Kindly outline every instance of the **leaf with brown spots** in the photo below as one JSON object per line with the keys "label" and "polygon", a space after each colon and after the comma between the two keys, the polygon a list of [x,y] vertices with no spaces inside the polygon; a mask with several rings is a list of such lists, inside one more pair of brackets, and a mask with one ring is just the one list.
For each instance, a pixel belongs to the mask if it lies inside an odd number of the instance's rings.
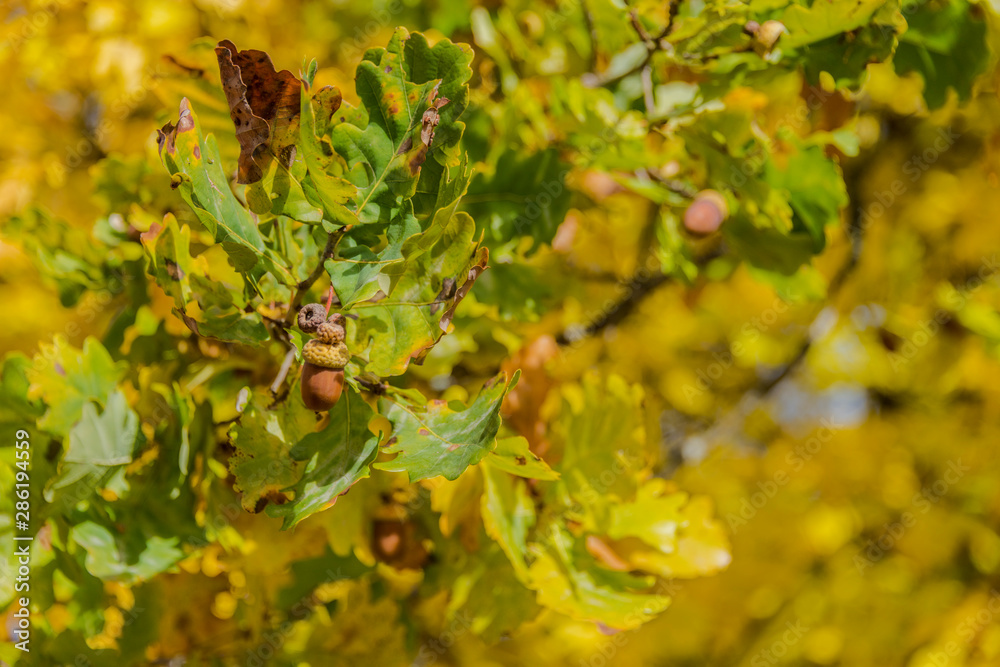
{"label": "leaf with brown spots", "polygon": [[342,105],[342,96],[338,89],[331,86],[322,87],[310,96],[308,78],[303,84],[300,105],[300,119],[298,151],[308,171],[302,182],[302,188],[307,197],[322,208],[324,217],[329,222],[344,226],[358,224],[358,218],[349,207],[358,193],[354,185],[341,177],[344,169],[343,163],[326,138],[326,134],[334,114]]}
{"label": "leaf with brown spots", "polygon": [[230,40],[222,40],[216,48],[222,83],[241,149],[238,166],[238,183],[245,184],[257,182],[262,178],[268,162],[274,156],[278,156],[287,167],[290,163],[298,126],[300,107],[301,82],[287,70],[276,71],[268,54],[258,50],[239,50]]}
{"label": "leaf with brown spots", "polygon": [[293,486],[294,500],[268,509],[268,516],[283,518],[283,529],[291,528],[306,517],[329,508],[358,481],[370,476],[370,466],[378,452],[378,437],[369,430],[368,425],[375,413],[356,391],[348,387],[335,407],[329,411],[327,425],[320,431],[308,434],[292,448],[290,454],[293,459],[307,462],[302,476]]}
{"label": "leaf with brown spots", "polygon": [[231,191],[229,179],[222,166],[222,161],[214,136],[203,133],[197,116],[186,98],[181,101],[177,124],[167,123],[158,133],[157,140],[161,158],[172,178],[172,187],[176,188],[204,226],[222,246],[229,256],[230,263],[250,281],[255,283],[266,270],[284,284],[292,284],[296,282],[287,270],[266,246],[256,224],[247,210]]}
{"label": "leaf with brown spots", "polygon": [[392,423],[394,443],[383,447],[382,452],[397,455],[393,460],[376,463],[375,468],[396,472],[407,472],[411,482],[438,476],[454,480],[471,465],[478,463],[496,446],[496,436],[501,423],[499,412],[504,396],[516,384],[519,374],[515,372],[509,383],[503,372],[491,380],[468,407],[456,411],[445,401],[432,401],[425,404],[413,404],[397,395],[380,399],[380,412]]}
{"label": "leaf with brown spots", "polygon": [[142,235],[141,241],[148,258],[148,271],[167,295],[174,299],[174,311],[192,332],[200,336],[253,345],[268,339],[268,331],[257,314],[245,312],[246,302],[238,292],[231,292],[210,275],[208,263],[201,257],[193,257],[191,252],[192,234],[188,225],[181,226],[171,213],[164,217],[162,224],[155,225]]}
{"label": "leaf with brown spots", "polygon": [[528,441],[523,436],[516,436],[498,439],[496,448],[486,459],[491,466],[517,476],[533,479],[546,480],[554,480],[560,477],[559,473],[551,469],[543,459],[530,450]]}
{"label": "leaf with brown spots", "polygon": [[259,512],[263,507],[260,501],[283,502],[288,498],[285,492],[299,480],[301,465],[290,456],[291,444],[301,440],[314,430],[315,414],[304,406],[296,386],[284,402],[271,411],[264,407],[272,401],[266,394],[256,394],[238,421],[231,426],[228,433],[230,441],[236,451],[229,461],[229,469],[235,479],[234,489],[242,494],[242,507],[249,512]]}
{"label": "leaf with brown spots", "polygon": [[414,197],[422,165],[435,150],[434,140],[439,127],[449,126],[448,140],[456,143],[464,126],[455,120],[465,107],[461,104],[452,115],[441,111],[449,108],[451,96],[440,95],[446,89],[466,101],[468,97],[467,81],[471,75],[471,50],[443,39],[431,50],[423,37],[399,28],[385,49],[370,50],[356,72],[356,91],[367,114],[367,122],[334,122],[331,133],[331,145],[347,162],[350,180],[359,188],[358,216],[362,222],[387,221],[399,200]]}
{"label": "leaf with brown spots", "polygon": [[488,268],[489,252],[487,248],[483,247],[478,249],[475,259],[475,263],[468,269],[465,280],[458,289],[446,298],[450,305],[439,323],[439,327],[443,332],[447,332],[458,306],[472,288],[477,278]]}
{"label": "leaf with brown spots", "polygon": [[367,349],[369,360],[365,370],[381,377],[403,374],[412,360],[418,363],[448,329],[458,304],[470,290],[475,280],[486,269],[488,254],[474,239],[475,223],[466,213],[459,212],[446,219],[437,219],[429,229],[412,237],[403,248],[403,261],[390,266],[396,277],[387,297],[353,304],[353,310],[361,316],[352,345],[353,349]]}

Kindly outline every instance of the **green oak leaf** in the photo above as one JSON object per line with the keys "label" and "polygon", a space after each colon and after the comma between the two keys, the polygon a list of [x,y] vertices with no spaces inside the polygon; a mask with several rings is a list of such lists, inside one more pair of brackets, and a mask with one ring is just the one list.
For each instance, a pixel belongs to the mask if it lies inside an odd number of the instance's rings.
{"label": "green oak leaf", "polygon": [[128,464],[131,460],[139,429],[139,419],[135,412],[130,408],[124,395],[119,391],[115,391],[108,400],[102,414],[98,415],[94,403],[88,402],[83,407],[81,419],[70,432],[64,460],[68,462],[109,466]]}
{"label": "green oak leaf", "polygon": [[320,88],[313,94],[309,95],[310,82],[303,80],[300,114],[300,140],[297,146],[308,171],[301,183],[302,191],[310,201],[322,208],[324,217],[332,223],[339,225],[349,225],[358,223],[357,215],[347,206],[356,198],[357,190],[353,184],[341,177],[344,167],[325,135],[333,113],[340,109],[342,98],[339,90],[331,86]]}
{"label": "green oak leaf", "polygon": [[115,363],[109,353],[97,339],[90,337],[86,338],[81,351],[70,346],[64,336],[57,335],[51,345],[43,345],[27,374],[36,391],[48,407],[46,413],[38,422],[39,427],[60,436],[67,436],[74,425],[81,417],[85,406],[93,401],[106,406],[124,371],[124,363]]}
{"label": "green oak leaf", "polygon": [[857,29],[849,41],[843,39],[841,35],[834,36],[806,47],[800,60],[808,80],[814,84],[820,82],[821,73],[825,72],[832,76],[836,87],[856,89],[863,83],[867,75],[867,65],[876,62],[883,62],[889,59],[898,44],[894,25],[870,24]]}
{"label": "green oak leaf", "polygon": [[749,216],[740,211],[725,223],[723,230],[726,240],[738,256],[754,267],[786,276],[794,275],[802,265],[810,261],[813,255],[816,242],[815,237],[804,230],[787,233],[772,228],[764,229],[757,228]]}
{"label": "green oak leaf", "polygon": [[297,154],[289,167],[280,160],[272,160],[268,165],[262,179],[246,186],[246,199],[251,210],[258,214],[283,215],[297,221],[312,224],[319,224],[323,218],[323,210],[312,203],[304,191],[301,181],[306,177],[306,165],[301,155]]}
{"label": "green oak leaf", "polygon": [[450,627],[467,627],[486,642],[496,642],[536,616],[542,609],[536,601],[536,593],[525,586],[511,567],[502,550],[494,545],[479,551],[476,558],[463,558],[464,568],[457,572],[452,583],[447,612]]}
{"label": "green oak leaf", "polygon": [[549,480],[554,480],[560,477],[559,473],[551,469],[545,461],[530,451],[528,441],[522,436],[511,437],[498,439],[496,447],[485,460],[492,467],[514,475],[530,479]]}
{"label": "green oak leaf", "polygon": [[130,544],[122,542],[106,527],[92,521],[85,521],[72,527],[69,532],[69,539],[86,551],[85,567],[94,576],[102,580],[117,581],[130,584],[146,580],[170,567],[183,558],[185,554],[178,546],[179,541],[178,537],[166,538],[152,536],[140,545],[134,543]]}
{"label": "green oak leaf", "polygon": [[501,373],[486,385],[471,405],[459,410],[442,401],[433,401],[424,405],[414,405],[384,397],[380,404],[380,411],[393,425],[392,436],[383,449],[385,453],[397,455],[392,460],[376,463],[375,468],[396,472],[407,472],[411,483],[439,475],[453,481],[471,465],[478,463],[495,447],[495,440],[501,421],[499,412],[504,396],[518,382],[519,370],[507,383],[505,374]]}
{"label": "green oak leaf", "polygon": [[248,210],[244,208],[231,191],[214,135],[203,136],[196,116],[186,98],[181,103],[178,125],[167,124],[158,134],[161,159],[172,177],[172,182],[201,222],[217,241],[224,244],[234,267],[255,279],[264,271],[271,272],[282,284],[294,284],[294,280],[286,268],[277,261],[274,254],[266,248],[262,237]]}
{"label": "green oak leaf", "polygon": [[725,568],[732,561],[725,529],[713,516],[713,511],[707,499],[703,498],[690,499],[686,493],[670,492],[666,480],[655,478],[648,481],[640,488],[634,501],[612,505],[600,525],[586,527],[602,533],[614,540],[641,539],[642,547],[633,541],[628,557],[629,562],[637,569],[666,578],[691,578],[709,575]]}
{"label": "green oak leaf", "polygon": [[[412,215],[411,208],[407,203],[385,227],[383,246],[379,251],[373,251],[371,244],[355,240],[354,236],[346,237],[339,246],[337,259],[326,260],[325,266],[343,308],[350,308],[360,302],[372,299],[380,292],[387,297],[391,294],[394,281],[399,272],[390,272],[391,265],[403,263],[403,245],[410,237],[421,232],[420,222]],[[368,230],[365,226],[359,230]]]}
{"label": "green oak leaf", "polygon": [[412,358],[421,358],[447,331],[457,306],[472,287],[476,279],[487,268],[488,251],[473,241],[474,223],[468,215],[460,212],[451,217],[446,225],[433,227],[426,232],[408,239],[402,252],[411,259],[397,265],[404,270],[388,297],[356,304],[352,312],[360,316],[353,350],[368,350],[366,371],[383,377],[403,374]]}
{"label": "green oak leaf", "polygon": [[16,240],[28,256],[32,257],[43,277],[56,283],[63,306],[73,306],[86,289],[99,289],[105,286],[102,271],[107,260],[101,243],[96,243],[91,233],[49,213],[39,206],[29,206],[21,213],[3,221],[4,238]]}
{"label": "green oak leaf", "polygon": [[[564,443],[565,451],[559,467],[562,473],[561,481],[574,498],[587,505],[603,498],[629,499],[634,495],[637,484],[636,478],[643,465],[642,387],[628,384],[621,376],[613,375],[603,380],[594,374],[587,374],[578,388],[568,389],[564,397],[564,411],[554,430],[559,439]],[[614,476],[608,480],[608,471]]]}
{"label": "green oak leaf", "polygon": [[774,189],[778,190],[791,207],[794,214],[792,232],[803,230],[809,233],[813,241],[813,251],[818,254],[825,246],[825,227],[840,223],[840,210],[849,203],[842,175],[837,164],[825,156],[823,149],[815,145],[801,150],[790,156],[781,170],[771,160],[766,164],[764,175],[766,180]]}
{"label": "green oak leaf", "polygon": [[15,430],[23,424],[25,419],[33,420],[42,415],[42,407],[40,403],[29,398],[30,381],[28,376],[28,372],[32,364],[31,360],[22,353],[12,352],[3,357],[0,367],[0,424],[12,426]]}
{"label": "green oak leaf", "polygon": [[144,234],[142,240],[149,262],[148,271],[165,292],[174,298],[175,310],[190,329],[196,334],[221,340],[249,344],[257,344],[269,339],[270,335],[258,314],[254,312],[246,312],[246,302],[241,299],[239,293],[209,275],[207,262],[191,255],[191,232],[187,225],[180,227],[173,215],[168,214],[164,219],[160,229]]}
{"label": "green oak leaf", "polygon": [[485,489],[481,499],[481,508],[485,529],[488,535],[500,545],[521,581],[529,583],[527,560],[527,537],[536,520],[534,504],[525,482],[512,477],[493,465],[493,461],[489,457],[482,467]]}
{"label": "green oak leaf", "polygon": [[790,4],[780,19],[788,32],[779,39],[779,46],[783,49],[790,49],[818,42],[836,35],[854,30],[869,23],[873,15],[886,4],[886,0],[830,0],[809,5],[801,4]]}
{"label": "green oak leaf", "polygon": [[471,48],[443,40],[430,49],[420,34],[411,35],[403,28],[398,28],[385,49],[370,49],[356,71],[356,90],[369,120],[363,125],[345,121],[332,125],[330,144],[347,162],[350,180],[358,187],[357,213],[361,223],[390,219],[398,198],[408,199],[415,194],[421,167],[433,151],[440,152],[456,144],[465,126],[455,120],[467,104],[468,94],[466,82],[471,76]]}
{"label": "green oak leaf", "polygon": [[290,457],[293,443],[299,442],[315,427],[316,415],[304,406],[301,400],[299,382],[295,383],[285,401],[275,409],[269,410],[264,407],[268,399],[266,396],[255,396],[238,421],[231,426],[228,433],[230,440],[236,451],[229,461],[229,469],[235,478],[234,489],[242,494],[241,504],[248,512],[259,512],[267,501],[281,502],[288,499],[283,492],[299,481],[301,465]]}
{"label": "green oak leaf", "polygon": [[553,525],[545,540],[536,546],[533,561],[530,567],[531,587],[537,591],[539,604],[576,619],[600,622],[615,629],[631,629],[639,626],[668,607],[671,599],[665,595],[655,593],[653,577],[638,577],[631,574],[607,570],[598,566],[594,558],[590,556],[564,527]]}
{"label": "green oak leaf", "polygon": [[370,475],[370,466],[378,452],[378,437],[368,429],[368,422],[376,413],[353,389],[345,388],[340,400],[328,413],[329,420],[324,430],[308,434],[291,449],[291,458],[307,462],[301,478],[289,490],[294,491],[294,499],[284,504],[270,506],[267,511],[269,516],[284,518],[283,529],[291,528],[306,517],[331,507],[340,495],[347,492],[355,482]]}
{"label": "green oak leaf", "polygon": [[523,151],[507,151],[501,155],[492,174],[476,174],[463,201],[463,207],[477,220],[477,231],[484,232],[487,243],[492,247],[519,241],[526,236],[535,240],[529,251],[551,242],[558,227],[562,223],[569,208],[570,192],[564,181],[570,167],[560,160],[557,151],[550,149],[526,155]]}
{"label": "green oak leaf", "polygon": [[944,3],[919,3],[914,11],[905,12],[908,28],[901,36],[893,61],[899,74],[917,71],[925,80],[924,97],[930,109],[939,108],[946,102],[948,88],[954,89],[960,101],[970,98],[975,80],[986,68],[990,60],[990,50],[986,45],[987,23],[976,11],[977,5],[962,0]]}

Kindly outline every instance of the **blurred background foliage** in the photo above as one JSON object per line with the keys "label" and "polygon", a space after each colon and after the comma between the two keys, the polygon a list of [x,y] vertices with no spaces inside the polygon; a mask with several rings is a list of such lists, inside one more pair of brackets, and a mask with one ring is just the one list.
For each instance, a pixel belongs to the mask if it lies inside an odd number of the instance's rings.
{"label": "blurred background foliage", "polygon": [[[1000,363],[1000,205],[996,6],[975,2],[843,0],[722,2],[585,2],[137,0],[133,2],[5,2],[0,57],[6,86],[0,113],[0,296],[7,312],[0,336],[7,385],[40,349],[91,368],[114,388],[120,353],[148,360],[149,369],[120,391],[143,416],[143,435],[166,446],[179,436],[146,419],[180,391],[198,395],[211,414],[185,417],[201,484],[177,499],[133,491],[121,542],[144,540],[152,562],[105,559],[103,526],[77,531],[75,549],[58,528],[43,528],[36,556],[34,664],[906,665],[993,665],[1000,661]],[[587,551],[610,579],[636,568],[662,575],[648,624],[598,622],[555,590],[536,596],[518,585],[501,549],[484,544],[478,497],[485,487],[512,507],[525,500],[492,467],[409,486],[401,476],[378,471],[330,509],[281,534],[277,519],[244,513],[226,480],[224,433],[239,386],[267,386],[282,355],[272,349],[266,362],[189,333],[159,290],[145,291],[140,233],[181,206],[158,160],[154,133],[188,96],[232,165],[238,151],[211,51],[219,38],[268,52],[277,66],[297,72],[305,57],[319,60],[318,85],[335,85],[355,103],[353,71],[367,48],[386,44],[396,25],[472,45],[476,53],[464,144],[477,171],[464,203],[492,251],[491,266],[458,311],[455,328],[405,382],[444,399],[464,400],[500,367],[523,374],[504,406],[506,436],[525,436],[536,455],[584,472],[567,481],[604,496],[633,481],[609,475],[612,451],[636,452],[651,512],[663,511],[655,494],[692,494],[679,521],[693,535],[651,555],[629,538],[586,540]],[[733,212],[722,233],[701,239],[684,234],[680,220],[695,191],[723,191]],[[3,429],[42,416],[39,402],[14,403],[17,387],[4,387]],[[169,357],[193,364],[186,386],[164,384],[153,361]],[[165,538],[188,529],[192,521],[207,538],[180,551]],[[747,23],[780,20],[787,32],[774,45]],[[56,475],[38,436],[35,441],[36,477]],[[101,484],[108,502],[128,491],[124,475]],[[154,452],[129,464],[130,472],[156,466]],[[32,395],[52,405],[43,373]],[[20,654],[7,642],[0,658],[13,663]],[[5,442],[4,489],[13,476]],[[59,415],[48,413],[47,430],[59,433]],[[562,567],[550,554],[531,567]],[[424,568],[433,558],[459,565]],[[122,325],[121,312],[143,303]]]}

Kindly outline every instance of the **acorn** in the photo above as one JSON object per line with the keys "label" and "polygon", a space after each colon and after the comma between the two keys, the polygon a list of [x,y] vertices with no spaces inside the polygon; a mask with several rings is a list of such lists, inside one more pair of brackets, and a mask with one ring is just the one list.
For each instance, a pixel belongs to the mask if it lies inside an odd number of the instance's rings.
{"label": "acorn", "polygon": [[[325,309],[319,304],[311,304],[301,310],[299,317],[300,328],[317,333],[317,338],[310,340],[304,345],[302,353],[305,361],[302,368],[301,393],[304,404],[311,410],[320,411],[327,411],[335,405],[342,394],[344,382],[344,367],[350,359],[350,354],[344,342],[343,315],[336,314],[325,321]],[[314,308],[303,318],[303,315],[312,306],[319,306],[323,311],[323,321],[316,325],[316,313]]]}
{"label": "acorn", "polygon": [[729,214],[728,206],[724,197],[718,192],[714,190],[703,190],[696,195],[694,200],[685,211],[683,220],[685,228],[691,233],[699,235],[707,235],[717,231]]}
{"label": "acorn", "polygon": [[754,37],[758,52],[768,53],[774,48],[780,37],[788,32],[785,26],[781,22],[774,20],[769,20],[762,23],[754,34]]}

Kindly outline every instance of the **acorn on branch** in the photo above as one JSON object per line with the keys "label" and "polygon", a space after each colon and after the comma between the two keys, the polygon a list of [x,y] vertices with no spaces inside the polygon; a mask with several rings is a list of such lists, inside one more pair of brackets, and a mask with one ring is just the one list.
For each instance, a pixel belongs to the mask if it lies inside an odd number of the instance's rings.
{"label": "acorn on branch", "polygon": [[686,229],[693,234],[701,236],[716,232],[729,215],[728,205],[723,195],[714,190],[703,190],[696,195],[694,201],[689,205],[684,214],[683,222]]}
{"label": "acorn on branch", "polygon": [[344,367],[350,359],[350,354],[344,342],[345,334],[343,315],[335,313],[326,319],[326,309],[320,304],[309,304],[300,311],[298,318],[299,327],[306,333],[315,333],[316,337],[306,343],[303,349],[303,357],[305,361],[302,371],[301,392],[304,404],[311,410],[320,411],[327,411],[336,404],[342,394],[344,381]]}

